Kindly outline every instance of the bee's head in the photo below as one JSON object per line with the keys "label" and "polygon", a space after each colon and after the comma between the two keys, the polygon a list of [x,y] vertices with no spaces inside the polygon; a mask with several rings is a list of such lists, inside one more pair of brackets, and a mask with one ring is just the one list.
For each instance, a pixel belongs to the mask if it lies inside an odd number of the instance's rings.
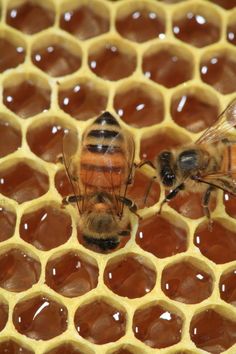
{"label": "bee's head", "polygon": [[174,169],[174,160],[173,155],[171,152],[167,151],[163,151],[158,155],[157,162],[157,168],[159,175],[161,181],[164,186],[170,188],[171,186],[172,188],[176,181],[176,175]]}

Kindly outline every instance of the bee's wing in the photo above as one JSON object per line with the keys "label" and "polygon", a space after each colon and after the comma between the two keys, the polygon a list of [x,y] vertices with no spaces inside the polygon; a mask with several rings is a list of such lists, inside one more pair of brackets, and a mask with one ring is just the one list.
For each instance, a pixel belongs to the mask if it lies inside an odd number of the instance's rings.
{"label": "bee's wing", "polygon": [[[79,149],[79,136],[77,131],[70,129],[68,129],[65,133],[63,139],[62,149],[63,157],[63,164],[64,164],[67,175],[72,187],[73,193],[73,194],[77,196],[81,194],[77,172],[75,168],[77,162]],[[79,202],[77,202],[77,206],[80,213],[81,213],[81,207]]]}
{"label": "bee's wing", "polygon": [[232,128],[236,126],[236,99],[234,99],[219,116],[215,123],[204,132],[196,142],[196,144],[210,144],[215,142],[220,141],[225,138],[227,134]]}
{"label": "bee's wing", "polygon": [[210,174],[205,176],[201,176],[201,181],[205,183],[213,186],[223,190],[224,191],[228,192],[231,194],[236,195],[236,171],[234,171],[230,176],[229,174],[222,172],[223,173],[219,172]]}

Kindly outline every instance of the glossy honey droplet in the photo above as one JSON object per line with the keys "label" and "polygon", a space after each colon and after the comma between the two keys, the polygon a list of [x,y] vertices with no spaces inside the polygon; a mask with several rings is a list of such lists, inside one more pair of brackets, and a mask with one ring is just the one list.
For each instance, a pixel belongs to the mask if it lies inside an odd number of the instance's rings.
{"label": "glossy honey droplet", "polygon": [[22,138],[20,130],[16,128],[9,122],[4,119],[0,118],[0,158],[5,156],[17,150],[21,145]]}
{"label": "glossy honey droplet", "polygon": [[53,10],[46,7],[41,6],[31,1],[26,1],[19,6],[9,7],[7,11],[7,15],[6,22],[11,26],[19,30],[24,33],[29,34],[33,34],[43,30],[53,25],[55,15]]}
{"label": "glossy honey droplet", "polygon": [[[60,44],[53,44],[53,43],[49,45],[38,49],[33,51],[32,56],[32,60],[35,66],[36,66],[48,74],[53,77],[65,76],[71,74],[80,68],[81,64],[81,58],[80,53],[75,54],[64,46]],[[65,39],[61,39],[62,42]]]}
{"label": "glossy honey droplet", "polygon": [[236,236],[235,232],[228,229],[224,226],[224,220],[218,221],[213,219],[212,230],[209,230],[209,226],[208,222],[205,222],[198,227],[195,232],[194,237],[194,243],[200,250],[203,255],[217,264],[222,264],[236,260]]}
{"label": "glossy honey droplet", "polygon": [[151,291],[155,285],[156,281],[156,271],[149,266],[145,264],[145,259],[137,255],[128,254],[124,257],[116,260],[112,259],[107,265],[105,269],[104,276],[104,283],[115,293],[121,296],[132,298],[136,298],[141,297],[145,295]]}
{"label": "glossy honey droplet", "polygon": [[171,103],[171,115],[173,119],[177,124],[191,132],[196,133],[200,132],[213,125],[217,118],[219,113],[218,108],[216,104],[210,102],[206,95],[207,99],[201,98],[196,94],[191,94],[185,93],[180,96],[173,97]]}
{"label": "glossy honey droplet", "polygon": [[128,52],[126,52],[114,43],[105,43],[99,48],[94,48],[90,49],[89,58],[89,66],[92,71],[98,76],[106,80],[116,81],[129,76],[133,73],[136,67],[136,55],[135,51],[126,48]]}
{"label": "glossy honey droplet", "polygon": [[12,340],[8,340],[0,343],[0,352],[3,354],[34,354],[33,350],[27,349],[21,345]]}
{"label": "glossy honey droplet", "polygon": [[92,81],[89,80],[85,83],[79,83],[72,87],[66,89],[60,88],[59,91],[59,102],[60,108],[73,117],[79,120],[86,120],[90,118],[95,117],[102,113],[105,109],[107,104],[107,98],[106,94],[98,89]]}
{"label": "glossy honey droplet", "polygon": [[166,219],[158,215],[156,215],[140,222],[136,237],[136,243],[144,250],[151,253],[157,257],[162,258],[169,257],[176,254],[187,251],[187,234],[186,230],[182,227],[172,224]]}
{"label": "glossy honey droplet", "polygon": [[65,243],[70,238],[72,230],[71,219],[69,215],[61,210],[52,206],[46,206],[31,212],[27,213],[22,216],[20,226],[20,237],[25,241],[33,245],[38,249],[46,251],[52,249],[61,245]]}
{"label": "glossy honey droplet", "polygon": [[83,5],[79,7],[69,11],[63,13],[60,18],[60,27],[66,31],[72,34],[82,40],[85,40],[99,35],[109,31],[109,15],[108,11],[104,8],[100,13],[98,10],[99,8],[95,6],[89,6]]}
{"label": "glossy honey droplet", "polygon": [[150,347],[159,349],[168,347],[177,343],[181,340],[182,325],[182,321],[181,317],[176,314],[169,311],[163,307],[159,305],[152,305],[150,304],[147,308],[141,309],[136,310],[133,319],[133,331],[136,338],[143,342]]}
{"label": "glossy honey droplet", "polygon": [[67,297],[75,297],[80,296],[88,292],[92,289],[96,287],[98,282],[98,267],[90,263],[82,258],[75,252],[70,252],[59,257],[53,259],[48,261],[46,268],[46,284],[54,290],[60,294]]}
{"label": "glossy honey droplet", "polygon": [[68,343],[64,344],[62,344],[44,353],[47,354],[86,354],[83,352],[76,346],[72,344]]}
{"label": "glossy honey droplet", "polygon": [[[5,327],[8,320],[8,305],[3,303],[0,303],[0,331],[2,331]],[[1,345],[0,348],[1,350]]]}
{"label": "glossy honey droplet", "polygon": [[175,48],[170,48],[168,49],[161,49],[155,52],[148,54],[144,54],[142,67],[144,75],[148,78],[168,88],[171,88],[176,86],[191,79],[193,72],[193,67],[192,60],[188,59],[182,54],[177,53]]}
{"label": "glossy honey droplet", "polygon": [[231,23],[233,24],[229,24],[227,28],[227,38],[228,42],[229,42],[234,45],[236,45],[236,23]]}
{"label": "glossy honey droplet", "polygon": [[230,194],[226,192],[223,197],[223,202],[225,206],[225,210],[227,214],[233,218],[236,218],[236,199],[234,195],[230,195]]}
{"label": "glossy honey droplet", "polygon": [[10,41],[7,39],[7,35],[6,34],[5,38],[0,38],[0,51],[1,55],[0,66],[0,74],[8,69],[17,67],[20,64],[24,62],[25,58],[25,48],[19,45],[14,44]]}
{"label": "glossy honey droplet", "polygon": [[148,126],[160,123],[164,117],[164,106],[162,97],[159,92],[150,92],[151,88],[142,84],[135,86],[117,93],[114,99],[114,107],[117,113],[121,118],[124,121],[130,125],[139,128]]}
{"label": "glossy honey droplet", "polygon": [[119,33],[124,37],[132,41],[141,43],[147,41],[151,39],[158,38],[162,39],[165,38],[165,22],[161,15],[154,11],[144,8],[139,9],[137,5],[137,9],[130,13],[125,16],[118,15],[116,22],[116,28]]}
{"label": "glossy honey droplet", "polygon": [[229,50],[221,53],[220,52],[213,55],[208,59],[202,59],[200,71],[201,71],[201,77],[204,82],[214,87],[218,91],[222,94],[228,94],[232,93],[236,91],[236,65],[235,54]]}
{"label": "glossy honey droplet", "polygon": [[20,204],[27,201],[32,200],[41,196],[47,192],[49,187],[49,183],[48,176],[38,170],[34,169],[27,164],[23,162],[19,162],[9,167],[1,170],[0,171],[0,192],[7,197],[12,199],[16,201]]}
{"label": "glossy honey droplet", "polygon": [[63,169],[57,172],[55,176],[55,187],[62,197],[65,197],[74,193],[73,190],[72,186],[67,175],[65,170]]}
{"label": "glossy honey droplet", "polygon": [[26,253],[18,249],[14,248],[0,255],[0,266],[1,270],[0,279],[0,287],[6,290],[14,292],[21,292],[31,288],[34,284],[38,282],[40,276],[41,270],[41,264],[33,258]]}
{"label": "glossy honey droplet", "polygon": [[15,229],[16,220],[16,216],[14,212],[8,210],[2,206],[0,204],[0,242],[4,241],[8,239],[13,236]]}
{"label": "glossy honey droplet", "polygon": [[48,162],[52,162],[54,163],[58,162],[58,158],[62,155],[63,139],[64,134],[67,129],[60,124],[61,123],[47,123],[36,126],[29,127],[26,135],[27,141],[31,150],[38,156],[44,160]]}
{"label": "glossy honey droplet", "polygon": [[213,280],[210,274],[200,269],[191,263],[186,261],[183,261],[166,267],[162,273],[161,287],[164,293],[171,299],[184,303],[189,304],[193,304],[198,303],[209,297],[211,295],[213,288]]}
{"label": "glossy honey droplet", "polygon": [[221,299],[234,306],[236,306],[236,267],[235,267],[231,270],[227,271],[223,274],[222,275],[220,279],[219,289],[220,291],[220,295]]}
{"label": "glossy honey droplet", "polygon": [[67,328],[67,311],[66,307],[42,295],[39,295],[26,300],[20,302],[15,305],[13,312],[13,323],[17,331],[22,334],[32,339],[37,340],[48,340],[53,338],[63,333]]}
{"label": "glossy honey droplet", "polygon": [[190,333],[191,339],[195,344],[199,348],[213,354],[219,354],[223,352],[235,344],[236,322],[224,316],[219,312],[212,309],[208,309],[199,313],[193,317],[190,326]]}
{"label": "glossy honey droplet", "polygon": [[173,32],[176,37],[181,40],[199,48],[209,45],[216,42],[220,39],[220,26],[219,28],[220,19],[218,15],[214,12],[214,22],[208,17],[203,14],[202,11],[197,10],[195,11],[189,11],[181,16],[180,18],[173,19]]}
{"label": "glossy honey droplet", "polygon": [[75,314],[74,321],[75,326],[79,334],[84,338],[93,343],[98,344],[103,344],[112,342],[116,341],[122,337],[125,333],[126,327],[126,315],[123,311],[119,310],[112,306],[101,300],[96,300],[91,303],[81,306],[78,308]]}
{"label": "glossy honey droplet", "polygon": [[27,80],[13,86],[12,84],[4,87],[3,92],[3,101],[6,106],[13,112],[22,118],[28,118],[35,115],[40,113],[49,109],[50,105],[50,93],[49,89],[46,89],[42,87],[37,86],[35,83],[30,80]]}

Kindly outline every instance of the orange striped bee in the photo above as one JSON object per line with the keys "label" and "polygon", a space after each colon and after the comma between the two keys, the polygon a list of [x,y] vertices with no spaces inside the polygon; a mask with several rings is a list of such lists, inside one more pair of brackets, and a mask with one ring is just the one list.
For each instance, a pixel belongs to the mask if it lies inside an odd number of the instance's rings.
{"label": "orange striped bee", "polygon": [[211,192],[217,188],[230,193],[236,196],[236,139],[233,141],[227,138],[227,134],[231,128],[236,127],[236,100],[234,100],[222,113],[213,126],[209,127],[195,143],[170,151],[162,151],[157,158],[157,173],[160,181],[166,189],[172,189],[161,203],[160,212],[164,203],[168,202],[178,194],[181,190],[202,190],[204,193],[202,203],[205,215],[210,219],[210,213],[208,208]]}
{"label": "orange striped bee", "polygon": [[95,119],[92,123],[85,131],[79,144],[77,136],[71,132],[65,135],[63,146],[63,157],[65,167],[73,188],[74,195],[64,198],[63,204],[76,203],[80,214],[79,226],[81,230],[86,243],[96,246],[104,251],[116,248],[119,244],[121,236],[125,236],[130,234],[129,210],[135,213],[137,209],[134,203],[126,197],[128,185],[132,183],[134,170],[134,142],[130,133],[122,128],[117,120],[108,112],[104,112],[102,115]]}

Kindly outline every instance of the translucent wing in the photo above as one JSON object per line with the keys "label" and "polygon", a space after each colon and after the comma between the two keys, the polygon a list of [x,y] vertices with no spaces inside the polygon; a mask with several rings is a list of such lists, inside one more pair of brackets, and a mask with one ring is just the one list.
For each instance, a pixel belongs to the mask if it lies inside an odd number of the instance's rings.
{"label": "translucent wing", "polygon": [[207,175],[206,176],[202,176],[200,181],[216,187],[223,190],[228,192],[231,194],[236,195],[236,171],[231,175],[230,176],[226,173],[221,172]]}
{"label": "translucent wing", "polygon": [[210,144],[215,142],[220,141],[225,138],[227,134],[232,128],[236,126],[236,99],[232,101],[220,115],[214,124],[205,131],[196,142],[196,144],[204,144],[206,143]]}

